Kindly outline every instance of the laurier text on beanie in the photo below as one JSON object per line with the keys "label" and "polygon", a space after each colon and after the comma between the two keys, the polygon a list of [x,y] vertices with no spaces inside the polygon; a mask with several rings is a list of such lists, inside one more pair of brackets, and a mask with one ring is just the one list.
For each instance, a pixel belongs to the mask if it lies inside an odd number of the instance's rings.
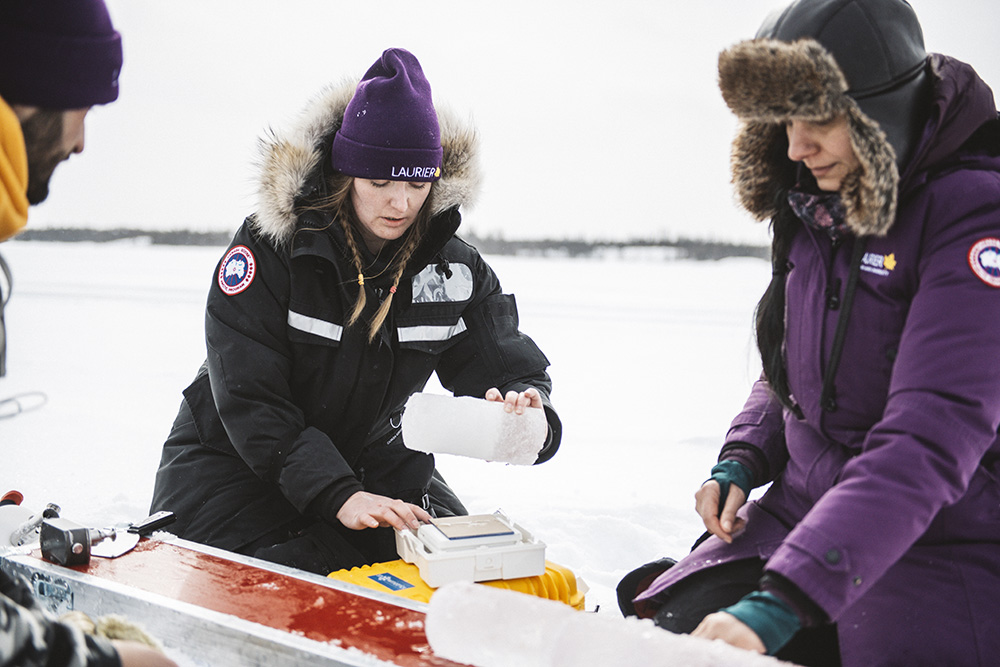
{"label": "laurier text on beanie", "polygon": [[103,0],[3,0],[0,5],[0,95],[9,103],[53,109],[78,109],[111,102],[118,98],[118,79],[123,59],[120,33],[115,30]]}
{"label": "laurier text on beanie", "polygon": [[387,49],[366,73],[346,109],[342,125],[334,138],[331,157],[333,167],[344,174],[364,178],[428,182],[437,180],[441,176],[442,148],[437,114],[433,105],[430,86],[417,59],[408,50]]}

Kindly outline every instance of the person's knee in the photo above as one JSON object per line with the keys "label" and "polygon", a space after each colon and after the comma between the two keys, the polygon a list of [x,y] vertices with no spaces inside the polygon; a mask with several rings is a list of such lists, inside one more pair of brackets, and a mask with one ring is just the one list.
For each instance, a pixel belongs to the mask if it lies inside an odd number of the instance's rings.
{"label": "person's knee", "polygon": [[620,609],[624,617],[639,616],[632,601],[641,593],[647,589],[658,576],[677,563],[675,559],[665,557],[643,565],[627,574],[619,583],[616,588],[617,599]]}
{"label": "person's knee", "polygon": [[328,558],[309,536],[301,536],[279,544],[258,548],[252,555],[256,558],[270,562],[322,575],[329,574],[332,570],[328,562]]}
{"label": "person's knee", "polygon": [[334,571],[369,565],[380,560],[385,560],[382,553],[373,553],[372,544],[384,542],[383,529],[369,529],[354,531],[330,525],[322,521],[318,521],[299,530],[288,539],[276,543],[259,545],[251,554],[256,558],[325,576]]}

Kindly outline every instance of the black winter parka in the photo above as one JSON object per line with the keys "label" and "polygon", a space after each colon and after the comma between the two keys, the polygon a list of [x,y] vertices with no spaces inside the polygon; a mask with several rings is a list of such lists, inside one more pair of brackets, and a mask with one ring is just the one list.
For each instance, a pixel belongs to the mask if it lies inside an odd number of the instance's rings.
{"label": "black winter parka", "polygon": [[[481,397],[494,385],[503,392],[534,387],[543,395],[550,435],[537,460],[548,460],[559,446],[561,426],[548,398],[551,388],[547,360],[532,340],[520,332],[515,297],[503,294],[496,275],[474,248],[453,235],[461,222],[458,207],[476,187],[475,135],[443,121],[444,173],[429,201],[433,214],[428,230],[399,284],[387,319],[373,342],[368,342],[368,324],[391,285],[389,264],[397,246],[390,243],[378,257],[366,255],[366,311],[353,327],[346,324],[359,288],[343,230],[324,211],[294,205],[322,193],[329,145],[336,127],[318,130],[307,122],[293,136],[317,155],[311,170],[289,162],[279,137],[266,147],[261,207],[241,227],[219,264],[209,294],[206,315],[207,360],[184,394],[184,401],[164,448],[151,508],[172,510],[179,519],[170,530],[183,537],[235,551],[279,527],[318,513],[328,520],[352,493],[361,489],[417,503],[427,491],[434,468],[432,456],[404,448],[399,430],[401,409],[410,395],[421,390],[434,372],[443,386],[457,395]],[[343,95],[335,89],[314,104],[314,118],[342,117]],[[278,188],[295,172],[307,174]]]}

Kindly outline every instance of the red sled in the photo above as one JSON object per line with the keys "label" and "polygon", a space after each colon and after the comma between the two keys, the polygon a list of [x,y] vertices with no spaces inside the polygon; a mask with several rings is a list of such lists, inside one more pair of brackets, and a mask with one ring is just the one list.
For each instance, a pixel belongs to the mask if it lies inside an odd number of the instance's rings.
{"label": "red sled", "polygon": [[133,550],[117,558],[91,558],[88,564],[66,567],[42,559],[39,551],[0,553],[0,566],[10,574],[26,577],[42,604],[57,615],[77,609],[94,618],[117,613],[138,624],[163,644],[167,654],[183,665],[289,666],[310,665],[361,667],[384,664],[406,667],[453,667],[458,664],[434,655],[425,636],[424,623],[427,604],[182,540],[142,539]]}

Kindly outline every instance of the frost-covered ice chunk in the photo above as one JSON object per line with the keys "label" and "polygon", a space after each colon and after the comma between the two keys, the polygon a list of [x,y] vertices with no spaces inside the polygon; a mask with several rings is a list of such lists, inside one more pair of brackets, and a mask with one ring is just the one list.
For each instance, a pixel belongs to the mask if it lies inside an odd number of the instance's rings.
{"label": "frost-covered ice chunk", "polygon": [[[563,603],[466,582],[447,584],[438,589],[431,598],[425,621],[425,633],[435,654],[450,660],[480,667],[516,665],[520,667],[546,667],[553,664],[553,643],[562,628],[570,619],[567,613],[575,611]],[[493,595],[492,592],[505,592],[513,595]]]}
{"label": "frost-covered ice chunk", "polygon": [[461,397],[424,393],[416,393],[409,398],[402,419],[403,441],[408,448],[423,452],[452,454],[492,461],[529,465],[534,463],[546,437],[547,425],[543,409],[526,408],[523,415],[505,412],[503,403],[468,397]]}
{"label": "frost-covered ice chunk", "polygon": [[776,667],[787,663],[736,648],[722,642],[672,634],[657,627],[650,621],[576,611],[562,603],[507,590],[464,582],[447,585],[437,590],[430,602],[425,627],[430,645],[436,655],[453,661],[481,667],[579,667],[583,665],[641,665],[648,667]]}

